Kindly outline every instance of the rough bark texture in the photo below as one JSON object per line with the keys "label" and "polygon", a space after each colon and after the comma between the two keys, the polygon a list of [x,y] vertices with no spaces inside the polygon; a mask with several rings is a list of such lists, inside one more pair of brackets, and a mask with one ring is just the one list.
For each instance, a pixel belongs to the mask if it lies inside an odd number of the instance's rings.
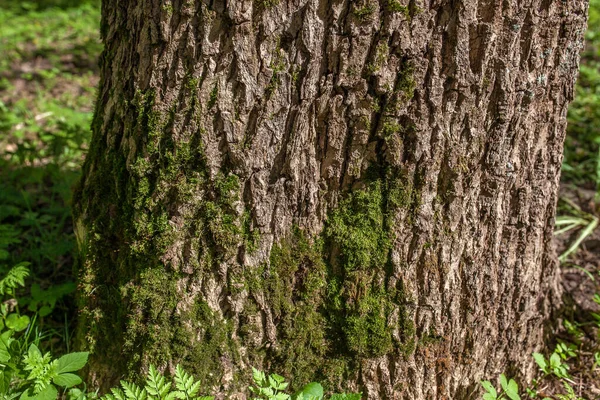
{"label": "rough bark texture", "polygon": [[544,321],[559,298],[552,234],[568,102],[572,98],[587,9],[585,0],[234,0],[104,0],[102,32],[106,48],[101,61],[102,75],[90,151],[76,196],[76,228],[82,252],[80,341],[93,352],[91,371],[104,384],[153,363],[168,369],[179,363],[202,379],[208,389],[243,398],[239,390],[252,366],[275,370],[301,384],[313,378],[324,380],[329,389],[361,390],[372,399],[470,398],[478,394],[477,380],[497,375],[512,364],[531,372],[530,353],[541,345]]}

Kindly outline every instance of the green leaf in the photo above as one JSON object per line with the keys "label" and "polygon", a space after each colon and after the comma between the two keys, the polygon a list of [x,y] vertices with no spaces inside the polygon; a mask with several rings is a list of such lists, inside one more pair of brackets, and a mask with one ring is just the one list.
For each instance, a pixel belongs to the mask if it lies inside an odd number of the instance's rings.
{"label": "green leaf", "polygon": [[483,395],[483,400],[496,400],[497,398],[497,396],[490,393],[486,393],[484,394]]}
{"label": "green leaf", "polygon": [[275,382],[280,383],[284,382],[285,380],[285,378],[284,377],[277,374],[271,374],[270,376]]}
{"label": "green leaf", "polygon": [[308,398],[312,397],[318,399],[322,399],[324,394],[323,388],[320,383],[312,382],[302,388],[300,392],[298,394],[303,396],[304,398]]}
{"label": "green leaf", "polygon": [[550,358],[550,364],[551,368],[556,368],[560,366],[561,364],[561,359],[558,353],[553,353]]}
{"label": "green leaf", "polygon": [[65,374],[61,374],[54,377],[53,381],[56,385],[61,386],[67,388],[78,385],[78,384],[82,383],[82,379],[78,376],[74,374],[68,373],[63,373]]}
{"label": "green leaf", "polygon": [[6,363],[11,359],[11,355],[5,346],[0,346],[0,363]]}
{"label": "green leaf", "polygon": [[176,368],[175,380],[176,388],[180,391],[184,392],[187,397],[195,397],[198,392],[200,388],[200,381],[194,382],[194,377],[189,374],[185,371],[178,364]]}
{"label": "green leaf", "polygon": [[88,359],[89,353],[87,352],[76,352],[74,353],[70,353],[63,356],[58,359],[58,366],[56,372],[60,374],[66,372],[74,372],[79,370],[83,368],[86,364]]}
{"label": "green leaf", "polygon": [[30,318],[27,316],[20,316],[16,313],[12,313],[7,316],[5,321],[6,327],[15,331],[15,332],[19,332],[27,328],[30,322]]}
{"label": "green leaf", "polygon": [[128,399],[145,400],[147,397],[147,392],[143,389],[137,385],[133,383],[125,381],[121,381],[121,385],[124,390],[124,392]]}
{"label": "green leaf", "polygon": [[501,374],[500,377],[500,382],[502,389],[506,392],[508,387],[508,383],[505,375],[503,374]]}
{"label": "green leaf", "polygon": [[533,353],[533,356],[536,363],[537,363],[541,370],[545,372],[547,368],[547,364],[545,358],[542,354],[538,353]]}
{"label": "green leaf", "polygon": [[491,382],[487,380],[483,380],[485,381],[481,381],[480,383],[486,391],[494,396],[495,399],[497,396],[497,392],[495,388]]}
{"label": "green leaf", "polygon": [[45,305],[40,308],[38,312],[39,316],[42,317],[48,316],[52,311],[52,308],[48,307],[50,306]]}
{"label": "green leaf", "polygon": [[111,388],[112,395],[115,400],[125,400],[126,398],[126,396],[122,390],[118,388],[113,388],[112,390]]}
{"label": "green leaf", "polygon": [[87,400],[87,398],[85,392],[80,389],[76,388],[72,388],[68,390],[67,398],[70,400]]}
{"label": "green leaf", "polygon": [[58,397],[58,392],[56,388],[52,385],[48,385],[47,387],[43,389],[40,393],[29,396],[26,390],[20,397],[21,400],[30,400],[28,399],[37,400],[56,400]]}
{"label": "green leaf", "polygon": [[150,365],[148,376],[146,382],[146,388],[145,388],[149,395],[162,399],[166,397],[169,392],[171,387],[171,383],[166,381],[164,376],[157,371],[154,365]]}
{"label": "green leaf", "polygon": [[28,357],[31,359],[37,359],[42,358],[42,354],[38,347],[34,344],[33,343],[29,346],[28,351]]}
{"label": "green leaf", "polygon": [[264,372],[258,370],[253,367],[252,369],[253,371],[253,379],[256,385],[260,387],[264,387],[266,383],[266,377],[264,373]]}
{"label": "green leaf", "polygon": [[512,379],[510,379],[508,383],[508,386],[505,390],[506,395],[512,400],[521,400],[520,396],[518,393],[518,386],[516,382]]}

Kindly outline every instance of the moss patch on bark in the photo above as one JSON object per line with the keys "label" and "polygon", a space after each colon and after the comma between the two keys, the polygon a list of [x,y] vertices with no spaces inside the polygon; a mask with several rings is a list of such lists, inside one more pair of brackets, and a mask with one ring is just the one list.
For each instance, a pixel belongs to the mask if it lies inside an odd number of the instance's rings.
{"label": "moss patch on bark", "polygon": [[[293,378],[298,385],[321,378],[335,388],[340,388],[346,378],[358,371],[361,360],[393,353],[410,353],[414,347],[414,329],[405,309],[402,287],[389,287],[391,238],[390,219],[396,209],[411,206],[414,197],[401,180],[389,171],[378,171],[361,189],[344,195],[337,208],[330,213],[324,231],[315,237],[308,237],[300,228],[272,247],[268,263],[255,267],[243,266],[239,256],[242,248],[251,253],[257,249],[260,238],[253,228],[250,213],[239,206],[242,200],[240,177],[229,171],[222,171],[213,176],[209,173],[202,143],[203,127],[188,137],[174,139],[171,132],[177,116],[172,110],[157,111],[154,91],[136,93],[128,104],[135,109],[136,118],[115,129],[126,137],[128,149],[108,146],[106,139],[93,143],[86,167],[98,169],[78,189],[76,215],[81,225],[80,246],[86,257],[82,272],[82,320],[80,338],[93,351],[106,353],[98,358],[108,360],[111,352],[123,353],[128,363],[114,373],[131,377],[149,363],[164,366],[182,363],[208,386],[220,387],[227,365],[239,365],[243,359]],[[189,283],[214,278],[223,262],[228,264],[227,286],[222,297],[244,298],[243,310],[234,312],[213,310],[200,292],[196,292],[192,304],[184,304]],[[275,341],[267,337],[263,319],[268,309],[275,329]],[[192,101],[187,111],[193,119],[201,112],[199,102]],[[168,254],[178,247],[186,249],[182,253]],[[193,93],[195,84],[186,87]]]}

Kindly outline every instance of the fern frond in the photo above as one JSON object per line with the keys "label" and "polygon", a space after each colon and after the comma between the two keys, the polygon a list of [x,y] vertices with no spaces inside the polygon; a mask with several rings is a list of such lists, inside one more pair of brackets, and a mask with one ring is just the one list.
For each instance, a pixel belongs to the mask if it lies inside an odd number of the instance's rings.
{"label": "fern frond", "polygon": [[112,388],[111,391],[112,394],[107,394],[101,398],[103,399],[101,400],[127,400],[126,396],[122,390],[118,388]]}
{"label": "fern frond", "polygon": [[9,295],[13,293],[15,288],[25,285],[24,279],[29,276],[30,272],[28,266],[31,264],[27,262],[21,262],[9,270],[7,274],[4,278],[0,280],[0,295],[9,294]]}
{"label": "fern frond", "polygon": [[128,400],[146,400],[148,396],[146,390],[133,383],[125,381],[121,381],[121,385]]}
{"label": "fern frond", "polygon": [[165,399],[171,388],[171,383],[166,381],[165,377],[160,373],[156,369],[152,364],[149,369],[148,375],[145,388],[148,394],[161,400]]}
{"label": "fern frond", "polygon": [[185,371],[178,365],[176,368],[175,380],[176,388],[180,391],[184,393],[188,398],[195,397],[198,392],[200,388],[200,381],[194,381],[193,377]]}

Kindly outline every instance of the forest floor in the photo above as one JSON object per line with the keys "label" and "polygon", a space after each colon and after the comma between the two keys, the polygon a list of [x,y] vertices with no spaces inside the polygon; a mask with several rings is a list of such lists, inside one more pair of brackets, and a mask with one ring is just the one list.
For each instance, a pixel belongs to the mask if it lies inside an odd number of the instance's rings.
{"label": "forest floor", "polygon": [[[9,0],[0,0],[0,148],[0,273],[22,261],[31,262],[31,275],[28,288],[19,298],[23,308],[37,314],[41,335],[45,336],[47,349],[54,352],[68,352],[75,314],[73,295],[75,288],[73,272],[75,242],[71,222],[71,188],[78,178],[90,137],[90,126],[99,72],[97,62],[102,47],[98,36],[99,0],[47,0],[16,2]],[[576,348],[576,356],[566,355],[563,361],[570,366],[568,381],[578,396],[590,399],[600,398],[600,347],[598,337],[600,318],[600,229],[596,227],[600,213],[600,152],[600,0],[592,0],[588,46],[582,58],[582,70],[577,90],[577,97],[569,113],[570,125],[566,144],[562,191],[558,214],[565,224],[556,228],[571,228],[557,237],[557,250],[560,255],[573,246],[574,250],[562,263],[562,285],[565,290],[565,311],[556,322],[557,334],[551,345],[565,343]],[[555,392],[562,379],[552,379],[553,373],[546,373],[537,385],[538,393]],[[546,356],[556,353],[549,349]]]}
{"label": "forest floor", "polygon": [[0,1],[0,126],[0,269],[4,275],[7,269],[23,261],[31,263],[30,290],[22,294],[23,305],[31,312],[37,313],[40,330],[53,339],[48,341],[49,350],[69,351],[69,339],[75,314],[73,295],[75,288],[73,272],[75,242],[71,221],[70,203],[72,186],[80,176],[80,169],[90,138],[90,127],[98,77],[98,58],[102,48],[98,31],[100,11],[98,1],[77,1],[55,0],[28,2]]}

